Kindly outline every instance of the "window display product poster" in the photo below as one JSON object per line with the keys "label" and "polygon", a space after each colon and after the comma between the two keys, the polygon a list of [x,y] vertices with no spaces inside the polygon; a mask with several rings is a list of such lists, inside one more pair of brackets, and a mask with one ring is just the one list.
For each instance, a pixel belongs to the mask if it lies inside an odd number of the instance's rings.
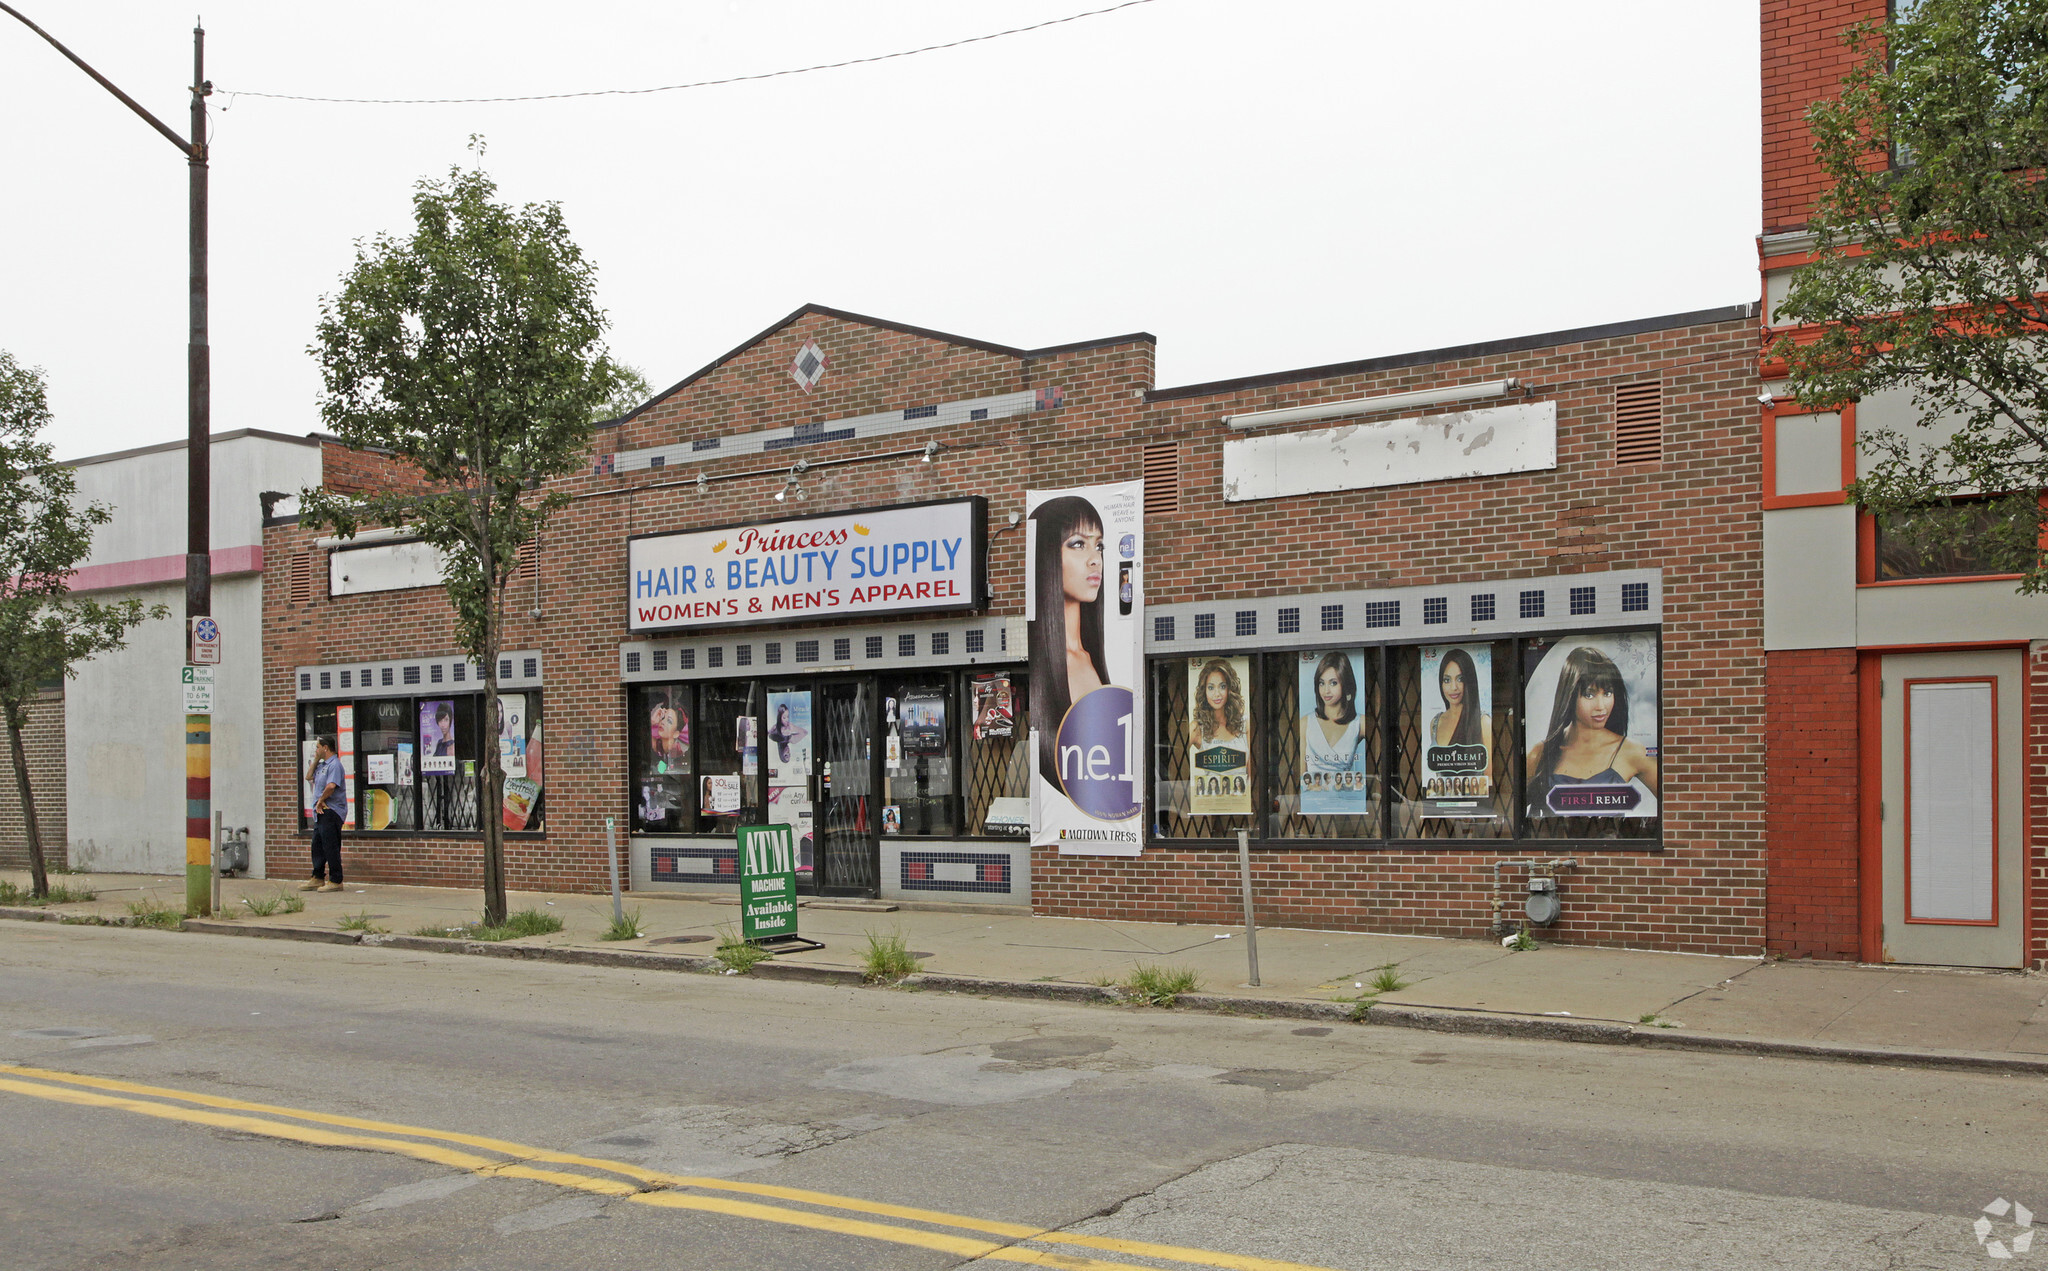
{"label": "window display product poster", "polygon": [[735,747],[742,760],[742,775],[758,775],[757,722],[752,715],[735,717]]}
{"label": "window display product poster", "polygon": [[974,706],[973,733],[976,740],[1012,737],[1014,729],[1014,709],[1011,681],[1007,675],[980,676],[973,681],[972,692]]}
{"label": "window display product poster", "polygon": [[791,826],[779,824],[740,826],[737,832],[737,853],[740,865],[741,938],[750,941],[782,938],[797,935],[796,869],[797,859],[795,835]]}
{"label": "window display product poster", "polygon": [[1250,815],[1251,803],[1248,756],[1251,712],[1247,690],[1250,674],[1250,659],[1246,657],[1188,658],[1189,742],[1190,757],[1188,811],[1195,815]]}
{"label": "window display product poster", "polygon": [[366,756],[367,783],[373,786],[390,786],[396,784],[396,771],[395,754],[370,754]]}
{"label": "window display product poster", "polygon": [[650,768],[654,775],[687,772],[691,734],[685,691],[657,688],[649,691],[646,697],[650,746]]}
{"label": "window display product poster", "polygon": [[497,700],[499,717],[498,742],[501,770],[508,777],[526,777],[527,773],[526,697],[522,694],[500,694]]}
{"label": "window display product poster", "polygon": [[1423,647],[1420,653],[1419,734],[1418,758],[1423,816],[1438,818],[1489,818],[1493,817],[1492,650],[1491,644]]}
{"label": "window display product poster", "polygon": [[1369,816],[1373,811],[1368,742],[1370,722],[1365,713],[1365,653],[1361,649],[1301,652],[1298,664],[1298,700],[1302,704],[1299,812],[1308,816]]}
{"label": "window display product poster", "polygon": [[456,729],[453,699],[436,699],[421,701],[419,726],[420,742],[420,771],[424,774],[453,774],[456,770]]}
{"label": "window display product poster", "polygon": [[411,742],[402,742],[395,745],[393,755],[395,774],[395,784],[404,787],[413,786],[414,760],[414,748]]}
{"label": "window display product poster", "polygon": [[946,749],[946,698],[943,690],[936,689],[924,690],[905,692],[900,702],[900,727],[903,749],[909,753],[928,754],[943,754]]}
{"label": "window display product poster", "polygon": [[701,778],[700,801],[701,810],[707,815],[733,815],[739,813],[741,802],[741,777],[734,775],[707,775]]}
{"label": "window display product poster", "polygon": [[1143,481],[1026,493],[1027,620],[1032,709],[1031,843],[1074,855],[1137,856],[1143,845],[1144,734],[1143,589]]}
{"label": "window display product poster", "polygon": [[1582,635],[1529,641],[1524,646],[1524,705],[1527,727],[1526,787],[1529,816],[1595,816],[1651,818],[1659,815],[1660,783],[1659,760],[1659,641],[1654,631]]}
{"label": "window display product poster", "polygon": [[770,822],[790,825],[796,833],[798,848],[798,873],[810,873],[813,869],[814,823],[813,809],[809,788],[807,783],[794,785],[770,785],[768,792],[768,815]]}
{"label": "window display product poster", "polygon": [[535,806],[539,801],[541,790],[540,784],[527,777],[508,777],[504,784],[501,815],[504,828],[516,831],[526,829],[532,818]]}
{"label": "window display product poster", "polygon": [[812,764],[812,699],[808,690],[768,693],[768,718],[769,780],[786,784],[809,776]]}
{"label": "window display product poster", "polygon": [[351,779],[344,779],[346,803],[344,828],[354,829],[361,825],[356,804],[356,783],[352,778],[355,771],[356,735],[353,705],[344,705],[337,708],[336,744],[338,757],[341,761],[343,770]]}
{"label": "window display product poster", "polygon": [[679,816],[683,794],[680,779],[675,777],[656,776],[643,778],[639,784],[639,804],[637,810],[643,829],[682,829]]}

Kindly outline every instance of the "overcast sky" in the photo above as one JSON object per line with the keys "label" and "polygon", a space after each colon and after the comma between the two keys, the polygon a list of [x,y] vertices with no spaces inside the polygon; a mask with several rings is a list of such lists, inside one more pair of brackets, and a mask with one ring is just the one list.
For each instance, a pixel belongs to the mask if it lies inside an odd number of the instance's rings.
{"label": "overcast sky", "polygon": [[[464,163],[470,133],[487,136],[486,165],[510,200],[559,200],[575,238],[598,264],[613,351],[663,388],[808,301],[1025,348],[1147,329],[1158,336],[1162,386],[1743,302],[1758,292],[1758,20],[1755,0],[1392,3],[1385,0],[1162,0],[985,43],[845,69],[652,95],[489,105],[338,105],[263,99],[236,91],[347,97],[462,97],[647,87],[883,54],[1083,12],[1113,0],[474,3],[362,0],[339,6],[220,0],[205,6],[212,98],[213,427],[302,433],[319,427],[312,325],[362,236],[407,230],[412,183]],[[70,457],[183,438],[185,427],[186,170],[173,146],[14,20],[0,14],[0,70],[16,103],[0,222],[0,348],[48,372],[58,453]],[[188,120],[191,12],[162,0],[12,0],[179,132]]]}

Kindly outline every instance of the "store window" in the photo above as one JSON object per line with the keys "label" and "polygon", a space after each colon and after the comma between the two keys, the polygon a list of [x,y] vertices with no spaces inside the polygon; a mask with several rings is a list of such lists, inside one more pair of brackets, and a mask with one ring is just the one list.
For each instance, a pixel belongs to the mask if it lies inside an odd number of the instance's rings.
{"label": "store window", "polygon": [[[545,776],[541,694],[531,691],[501,694],[494,725],[487,735],[477,728],[482,712],[482,696],[373,698],[347,702],[308,702],[300,707],[301,773],[311,761],[314,740],[322,734],[335,737],[339,757],[351,777],[349,829],[369,833],[471,833],[479,831],[484,779],[482,758],[485,744],[496,744],[505,778],[501,822],[509,833],[534,833],[545,829]],[[302,778],[301,823],[305,829],[313,792]]]}
{"label": "store window", "polygon": [[1269,655],[1263,659],[1263,696],[1277,722],[1268,754],[1270,799],[1265,832],[1271,838],[1379,838],[1382,831],[1384,745],[1380,649],[1328,649]]}
{"label": "store window", "polygon": [[951,711],[950,676],[942,672],[886,678],[883,691],[885,800],[880,815],[884,835],[956,836],[956,797],[957,746],[953,728],[959,717]]}
{"label": "store window", "polygon": [[1539,838],[1594,839],[1645,839],[1659,836],[1661,824],[1661,669],[1659,637],[1655,632],[1600,633],[1522,640],[1523,697],[1527,722],[1524,762],[1525,836]]}
{"label": "store window", "polygon": [[2005,506],[2004,501],[1979,498],[1876,514],[1876,577],[1878,581],[1993,575],[2022,572],[2038,552],[2032,522],[2025,509]]}
{"label": "store window", "polygon": [[1152,688],[1155,707],[1154,776],[1156,832],[1162,837],[1217,838],[1233,835],[1239,828],[1253,829],[1253,736],[1260,723],[1249,655],[1174,659],[1155,663]]}
{"label": "store window", "polygon": [[696,688],[700,710],[692,725],[691,758],[696,786],[695,831],[700,834],[735,835],[739,825],[764,823],[764,791],[760,771],[760,721],[765,695],[759,680],[726,680],[705,682]]}
{"label": "store window", "polygon": [[1513,642],[1471,642],[1453,645],[1412,646],[1388,650],[1393,676],[1392,837],[1408,839],[1486,839],[1515,837],[1515,663]]}
{"label": "store window", "polygon": [[1005,672],[968,676],[965,692],[971,711],[967,740],[965,819],[968,835],[988,837],[1023,837],[1029,834],[1030,782],[1030,716],[1027,678],[1021,673]]}
{"label": "store window", "polygon": [[629,821],[635,833],[684,832],[696,824],[696,791],[692,761],[696,694],[688,684],[635,687],[629,694],[629,747],[634,799]]}

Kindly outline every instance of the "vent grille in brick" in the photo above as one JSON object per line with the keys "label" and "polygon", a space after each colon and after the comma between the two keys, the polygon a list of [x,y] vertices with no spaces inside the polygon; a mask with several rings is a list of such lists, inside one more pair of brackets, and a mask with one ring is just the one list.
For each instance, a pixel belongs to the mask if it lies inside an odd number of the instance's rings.
{"label": "vent grille in brick", "polygon": [[1179,512],[1180,466],[1179,446],[1176,441],[1146,445],[1143,450],[1144,515],[1148,517],[1169,515]]}
{"label": "vent grille in brick", "polygon": [[1617,387],[1615,394],[1615,462],[1622,464],[1652,463],[1662,460],[1662,428],[1661,381],[1652,381]]}
{"label": "vent grille in brick", "polygon": [[300,552],[293,554],[290,560],[288,577],[289,603],[295,605],[308,605],[314,600],[312,553]]}

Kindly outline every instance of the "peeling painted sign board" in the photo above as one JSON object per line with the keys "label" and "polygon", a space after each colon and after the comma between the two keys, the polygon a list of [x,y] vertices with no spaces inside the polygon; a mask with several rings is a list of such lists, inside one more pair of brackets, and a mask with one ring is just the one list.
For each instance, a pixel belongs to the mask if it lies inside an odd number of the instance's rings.
{"label": "peeling painted sign board", "polygon": [[1295,495],[1386,487],[1556,468],[1556,404],[1543,401],[1231,440],[1224,443],[1223,488],[1226,502],[1239,502]]}

